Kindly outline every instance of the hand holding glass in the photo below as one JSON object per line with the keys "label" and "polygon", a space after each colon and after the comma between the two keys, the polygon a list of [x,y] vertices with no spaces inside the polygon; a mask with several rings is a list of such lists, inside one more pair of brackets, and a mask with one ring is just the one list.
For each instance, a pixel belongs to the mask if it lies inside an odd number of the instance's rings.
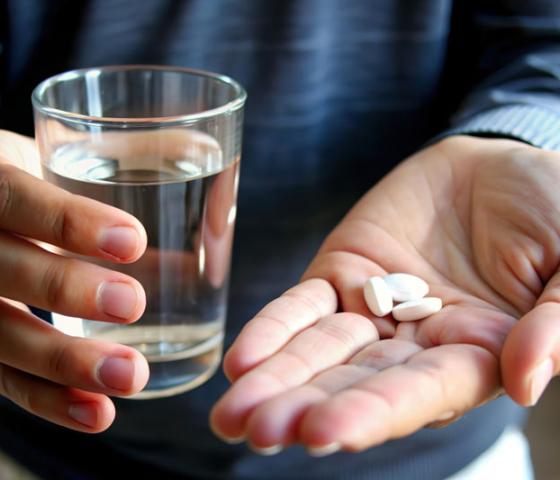
{"label": "hand holding glass", "polygon": [[137,262],[127,265],[95,260],[99,265],[131,275],[141,282],[146,292],[147,306],[145,313],[136,323],[124,326],[53,314],[53,323],[66,333],[112,341],[135,347],[146,356],[150,366],[150,379],[145,389],[133,398],[156,398],[175,394],[194,388],[208,379],[220,364],[225,321],[230,258],[236,207],[243,108],[246,94],[237,83],[224,76],[174,67],[140,66],[116,66],[73,71],[58,75],[41,83],[33,93],[37,139],[45,179],[71,192],[92,198],[129,212],[140,220],[148,234],[148,249]]}

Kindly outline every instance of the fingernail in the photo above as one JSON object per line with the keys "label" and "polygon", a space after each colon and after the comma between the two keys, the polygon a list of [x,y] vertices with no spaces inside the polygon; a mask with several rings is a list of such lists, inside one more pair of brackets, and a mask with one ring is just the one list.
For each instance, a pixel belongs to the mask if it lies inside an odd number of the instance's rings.
{"label": "fingernail", "polygon": [[283,450],[283,446],[280,444],[274,445],[267,447],[257,447],[251,444],[248,446],[252,449],[251,450],[260,455],[267,456],[271,456],[277,454]]}
{"label": "fingernail", "polygon": [[309,455],[316,457],[321,457],[329,455],[336,452],[340,450],[341,444],[337,442],[334,442],[323,446],[311,447],[307,448]]}
{"label": "fingernail", "polygon": [[530,382],[530,405],[535,405],[541,396],[553,376],[554,365],[551,359],[548,359],[544,361],[533,371]]}
{"label": "fingernail", "polygon": [[456,415],[454,411],[449,411],[445,413],[435,420],[438,422],[441,422],[446,421],[453,418]]}
{"label": "fingernail", "polygon": [[69,417],[80,423],[89,427],[95,427],[97,423],[97,409],[90,403],[75,403],[70,406],[68,412]]}
{"label": "fingernail", "polygon": [[232,445],[240,444],[244,442],[245,441],[245,437],[244,436],[236,437],[227,437],[221,436],[220,438],[225,442]]}
{"label": "fingernail", "polygon": [[137,307],[138,297],[135,289],[130,284],[119,282],[105,282],[100,286],[98,294],[98,299],[101,310],[106,314],[125,319],[129,319],[134,313]]}
{"label": "fingernail", "polygon": [[126,391],[130,389],[134,379],[135,367],[133,361],[125,358],[115,357],[111,357],[102,360],[97,370],[97,377],[102,384],[109,388],[117,390]]}
{"label": "fingernail", "polygon": [[126,259],[132,256],[137,250],[139,242],[139,234],[133,227],[117,226],[103,230],[98,243],[100,249],[106,253],[121,259]]}

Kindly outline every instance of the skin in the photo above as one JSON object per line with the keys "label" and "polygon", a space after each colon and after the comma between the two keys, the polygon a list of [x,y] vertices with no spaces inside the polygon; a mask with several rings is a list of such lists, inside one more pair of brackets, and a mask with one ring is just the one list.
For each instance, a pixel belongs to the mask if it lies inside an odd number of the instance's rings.
{"label": "skin", "polygon": [[[145,358],[133,348],[108,342],[67,336],[31,314],[26,304],[70,316],[123,324],[132,323],[141,317],[146,305],[144,283],[156,297],[158,284],[149,283],[165,263],[170,275],[189,277],[198,271],[199,260],[181,252],[146,250],[147,241],[145,229],[136,218],[118,209],[87,198],[69,193],[42,180],[35,141],[7,131],[0,131],[0,337],[0,393],[28,411],[62,426],[89,433],[101,432],[110,426],[115,416],[115,407],[108,396],[128,396],[140,391],[147,383],[149,371]],[[141,158],[202,158],[206,155],[220,156],[219,145],[210,137],[199,132],[180,130],[156,132],[106,135],[98,150],[108,148],[107,156],[115,155],[124,162]],[[230,211],[236,189],[220,189],[216,184],[209,195],[222,195],[208,212],[208,231],[196,242],[203,242],[206,253],[205,267],[210,281],[221,284],[226,273],[214,260],[229,254],[233,230]],[[49,138],[56,143],[84,140],[79,133],[68,130],[55,123],[47,124]],[[218,180],[232,186],[236,169],[230,168]],[[61,249],[74,253],[74,258],[63,257]],[[110,291],[110,285],[117,285],[117,291]],[[118,236],[108,236],[115,228]]]}
{"label": "skin", "polygon": [[[442,426],[505,392],[522,405],[534,404],[549,378],[531,383],[534,369],[547,359],[552,359],[550,375],[560,367],[560,275],[557,270],[560,257],[560,155],[510,140],[455,137],[440,142],[407,159],[372,189],[355,206],[327,238],[299,284],[268,305],[247,324],[224,358],[224,370],[233,384],[214,407],[210,422],[216,434],[229,441],[245,439],[258,451],[266,453],[297,442],[318,454],[339,449],[358,451],[410,434],[427,425]],[[421,321],[397,324],[391,317],[374,318],[363,301],[362,286],[369,276],[408,271],[428,281],[431,295],[443,298],[444,310]]]}
{"label": "skin", "polygon": [[[355,451],[412,433],[427,424],[443,425],[504,391],[522,405],[534,403],[539,393],[531,385],[532,370],[550,357],[557,373],[560,351],[560,276],[557,272],[560,247],[558,240],[560,196],[555,187],[560,179],[559,156],[514,141],[452,137],[411,156],[362,198],[325,242],[299,284],[271,303],[249,322],[225,357],[224,368],[233,384],[212,410],[211,426],[218,435],[228,439],[244,437],[256,448],[300,443],[310,448],[327,446]],[[128,395],[141,390],[148,378],[147,362],[134,349],[106,342],[69,337],[31,315],[21,303],[34,305],[68,315],[127,324],[139,318],[146,304],[141,285],[129,276],[83,261],[64,258],[40,247],[48,243],[87,257],[121,263],[135,262],[146,249],[146,234],[136,219],[117,209],[63,191],[21,170],[38,164],[32,139],[0,131],[0,295],[8,300],[0,300],[0,393],[36,415],[69,428],[92,433],[104,431],[116,415],[108,395]],[[426,320],[398,325],[389,317],[376,319],[367,311],[360,289],[368,276],[403,270],[420,276],[430,283],[431,294],[443,298],[445,309]],[[123,316],[108,315],[100,305],[100,287],[110,281],[126,285],[136,293]],[[111,357],[130,360],[133,367],[120,375],[119,390],[102,385],[99,378],[100,362]],[[107,227],[129,227],[128,241],[119,243],[117,256],[100,247]],[[76,404],[88,412],[86,425],[70,417]],[[127,303],[117,295],[113,302]]]}
{"label": "skin", "polygon": [[[39,165],[34,140],[8,132],[0,132],[0,297],[7,297],[0,301],[0,393],[30,412],[65,427],[89,433],[99,432],[108,428],[114,419],[115,409],[107,395],[128,395],[141,391],[149,376],[146,360],[132,348],[100,341],[70,337],[32,315],[24,303],[68,315],[119,323],[130,323],[139,318],[145,307],[144,291],[138,281],[128,276],[84,262],[65,258],[40,248],[45,243],[93,258],[107,259],[117,263],[133,262],[141,256],[146,246],[146,234],[141,224],[134,218],[119,210],[88,199],[70,194],[47,183],[24,171],[27,166]],[[123,317],[105,313],[100,302],[100,291],[107,282],[115,282],[130,289],[132,299]],[[120,245],[119,257],[99,247],[102,234],[110,227],[128,227],[131,232],[128,244]],[[112,388],[103,384],[99,375],[102,362],[110,357],[131,362],[128,370],[117,372],[119,388]],[[68,414],[81,411],[79,421]],[[113,298],[113,303],[121,301]]]}

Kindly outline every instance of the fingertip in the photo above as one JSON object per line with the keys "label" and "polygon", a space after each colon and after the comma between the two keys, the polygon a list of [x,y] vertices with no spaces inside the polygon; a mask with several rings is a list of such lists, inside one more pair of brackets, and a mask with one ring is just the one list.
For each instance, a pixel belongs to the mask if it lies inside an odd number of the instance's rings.
{"label": "fingertip", "polygon": [[131,387],[131,393],[137,393],[144,389],[148,382],[150,375],[150,371],[149,364],[146,358],[138,351],[134,350],[133,356],[135,368],[134,377]]}
{"label": "fingertip", "polygon": [[134,219],[134,226],[126,225],[118,225],[105,228],[100,232],[97,242],[99,249],[103,255],[118,263],[130,263],[139,259],[145,251],[147,244],[147,235],[145,230],[141,223],[136,219]]}
{"label": "fingertip", "polygon": [[265,402],[255,408],[251,413],[247,421],[246,428],[247,437],[252,444],[259,446],[281,445],[288,446],[295,442],[300,421],[309,409],[328,398],[328,394],[323,390],[313,386],[306,386],[297,388]]}
{"label": "fingertip", "polygon": [[302,444],[312,446],[326,445],[337,442],[336,434],[332,433],[336,430],[337,426],[324,420],[323,415],[325,409],[321,406],[317,406],[309,409],[302,418],[297,430],[297,437]]}
{"label": "fingertip", "polygon": [[531,373],[529,377],[529,384],[530,392],[529,402],[531,406],[534,406],[538,401],[544,392],[553,377],[555,370],[555,366],[553,360],[549,358],[547,358],[538,365]]}
{"label": "fingertip", "polygon": [[141,318],[145,311],[147,302],[146,295],[143,285],[136,279],[132,279],[131,284],[135,291],[137,297],[136,302],[136,307],[132,315],[129,319],[129,323],[133,323]]}
{"label": "fingertip", "polygon": [[138,320],[144,312],[146,307],[146,295],[142,285],[135,279],[131,277],[120,275],[113,275],[113,278],[100,284],[97,289],[96,298],[97,309],[106,320],[124,324],[132,323]]}
{"label": "fingertip", "polygon": [[[306,410],[300,419],[296,433],[297,437],[302,444],[310,446],[315,446],[326,445],[344,440],[342,437],[348,433],[348,429],[356,420],[357,410],[349,408],[345,415],[340,414],[340,406],[344,401],[341,404],[340,396],[345,397],[353,393],[339,393],[338,395],[317,403]],[[363,424],[364,420],[356,422]]]}
{"label": "fingertip", "polygon": [[266,448],[272,445],[285,445],[291,443],[292,439],[288,438],[285,432],[277,424],[277,419],[269,417],[269,412],[266,406],[261,405],[252,412],[247,421],[246,432],[248,440],[252,446],[259,448]]}
{"label": "fingertip", "polygon": [[108,429],[112,424],[116,416],[115,408],[113,403],[107,396],[99,394],[93,394],[89,392],[79,392],[79,395],[73,395],[80,398],[75,398],[73,402],[68,405],[68,417],[71,423],[66,422],[62,422],[63,425],[83,433],[88,433],[93,434],[100,433]]}
{"label": "fingertip", "polygon": [[138,235],[138,242],[136,250],[130,261],[135,261],[139,259],[145,252],[147,248],[148,239],[147,237],[147,233],[144,226],[139,220],[134,217],[135,224]]}
{"label": "fingertip", "polygon": [[524,395],[523,389],[520,380],[528,362],[523,348],[519,348],[518,331],[517,324],[512,330],[506,340],[501,355],[501,367],[502,383],[505,390],[512,399],[521,405],[526,406],[528,402]]}
{"label": "fingertip", "polygon": [[133,348],[129,347],[125,347],[124,349],[113,353],[112,358],[108,358],[109,362],[113,361],[110,366],[109,377],[112,382],[108,384],[105,380],[101,382],[118,391],[118,396],[125,397],[136,394],[143,390],[148,382],[150,374],[149,364],[146,359],[140,352]]}
{"label": "fingertip", "polygon": [[[226,376],[231,383],[234,383],[251,370],[260,364],[277,350],[266,346],[263,340],[263,334],[259,330],[259,325],[255,323],[251,323],[246,325],[243,330],[225,354],[223,362],[223,369]],[[271,335],[268,335],[268,340],[270,340]]]}
{"label": "fingertip", "polygon": [[308,446],[307,451],[310,456],[315,457],[322,457],[330,455],[337,452],[341,450],[342,446],[339,442],[333,442],[328,444]]}
{"label": "fingertip", "polygon": [[222,407],[222,398],[212,407],[209,417],[209,425],[211,430],[215,436],[224,441],[231,444],[240,443],[241,439],[244,439],[243,432],[232,429],[228,429],[228,420],[224,410]]}
{"label": "fingertip", "polygon": [[515,401],[523,406],[531,406],[536,403],[549,380],[550,375],[546,371],[550,370],[548,360],[558,357],[557,351],[560,345],[560,319],[557,314],[558,306],[551,304],[541,304],[526,315],[513,327],[505,342],[501,357],[502,383],[508,395]]}
{"label": "fingertip", "polygon": [[223,370],[226,377],[230,383],[234,382],[243,374],[243,370],[239,362],[239,355],[236,354],[236,349],[235,344],[224,354],[223,365]]}
{"label": "fingertip", "polygon": [[215,435],[219,437],[221,432],[218,428],[217,423],[217,416],[216,409],[219,402],[218,400],[218,403],[212,406],[212,407],[209,414],[208,420],[210,429],[214,435]]}
{"label": "fingertip", "polygon": [[245,435],[247,419],[254,407],[260,403],[266,395],[262,390],[257,389],[258,385],[251,381],[247,381],[243,380],[233,385],[218,401],[213,407],[210,416],[210,424],[215,434],[221,438],[234,439]]}
{"label": "fingertip", "polygon": [[299,425],[298,432],[298,437],[303,444],[313,447],[337,443],[343,446],[346,451],[359,451],[379,444],[391,438],[391,429],[388,411],[384,400],[378,400],[369,393],[354,389],[350,389],[339,393],[332,397],[311,407],[304,415]]}
{"label": "fingertip", "polygon": [[116,417],[116,410],[114,405],[110,398],[103,396],[102,400],[98,403],[98,416],[99,422],[97,427],[93,433],[100,433],[108,429],[113,423]]}

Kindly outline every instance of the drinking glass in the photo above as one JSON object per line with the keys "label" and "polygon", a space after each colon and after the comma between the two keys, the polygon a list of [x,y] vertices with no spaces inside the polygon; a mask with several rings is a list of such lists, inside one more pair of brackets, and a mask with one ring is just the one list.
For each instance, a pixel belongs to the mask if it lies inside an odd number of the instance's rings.
{"label": "drinking glass", "polygon": [[82,69],[59,74],[40,83],[32,94],[36,134],[44,179],[73,193],[83,195],[125,210],[139,219],[147,230],[148,246],[144,255],[136,262],[126,265],[91,259],[87,260],[132,276],[141,282],[146,292],[147,306],[144,315],[131,326],[53,315],[53,324],[67,334],[111,341],[135,347],[148,359],[151,377],[145,389],[132,398],[153,398],[173,395],[194,388],[208,379],[220,364],[225,324],[229,270],[235,217],[245,93],[240,85],[226,76],[178,67],[133,65]]}

